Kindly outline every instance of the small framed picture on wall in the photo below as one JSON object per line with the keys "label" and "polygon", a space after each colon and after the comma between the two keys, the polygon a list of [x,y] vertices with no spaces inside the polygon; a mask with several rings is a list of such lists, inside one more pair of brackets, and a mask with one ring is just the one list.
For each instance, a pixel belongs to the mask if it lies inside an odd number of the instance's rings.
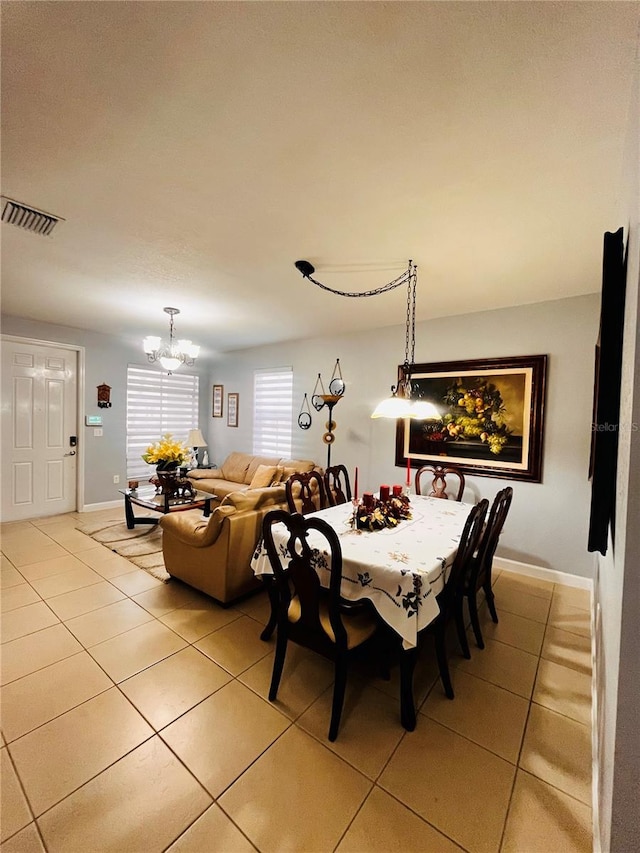
{"label": "small framed picture on wall", "polygon": [[239,393],[228,393],[228,402],[227,425],[230,427],[238,427]]}
{"label": "small framed picture on wall", "polygon": [[212,417],[215,418],[221,418],[223,415],[223,398],[224,386],[215,384],[213,386],[213,394]]}

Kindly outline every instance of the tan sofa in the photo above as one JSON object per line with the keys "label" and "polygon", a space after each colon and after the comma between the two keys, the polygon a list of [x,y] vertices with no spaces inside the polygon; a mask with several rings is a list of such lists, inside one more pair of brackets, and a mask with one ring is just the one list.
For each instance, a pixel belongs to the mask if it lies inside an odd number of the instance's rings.
{"label": "tan sofa", "polygon": [[[239,476],[244,460],[231,460],[238,467],[228,466],[226,459],[221,468],[212,471],[190,472],[200,474],[223,473],[222,477],[196,477],[198,487],[213,494],[226,492],[219,505],[215,506],[209,518],[204,518],[200,509],[163,515],[160,522],[163,532],[163,551],[165,566],[168,573],[205,593],[225,605],[261,587],[261,582],[254,577],[250,563],[261,534],[262,518],[272,509],[287,507],[284,483],[258,488],[250,488],[248,483],[235,483],[235,491],[225,492],[229,483],[234,482],[223,477],[225,473]],[[308,470],[314,467],[314,462],[286,460],[291,462],[290,466],[281,466],[284,472],[287,467]],[[245,454],[232,454],[229,458],[243,456],[252,460],[263,459]],[[249,477],[249,462],[244,469],[244,478]],[[251,466],[255,472],[263,460]]]}
{"label": "tan sofa", "polygon": [[197,469],[190,471],[188,475],[198,489],[213,494],[221,501],[230,493],[269,486],[273,483],[284,483],[293,472],[308,472],[316,467],[314,462],[309,460],[295,460],[276,457],[264,457],[233,451],[218,468],[208,469]]}

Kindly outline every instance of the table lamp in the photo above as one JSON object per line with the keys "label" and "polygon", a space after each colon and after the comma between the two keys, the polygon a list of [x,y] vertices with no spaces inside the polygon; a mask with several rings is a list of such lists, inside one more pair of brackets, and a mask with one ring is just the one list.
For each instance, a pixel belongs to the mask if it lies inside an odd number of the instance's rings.
{"label": "table lamp", "polygon": [[198,448],[208,446],[206,441],[204,438],[200,429],[196,428],[189,431],[186,443],[188,446],[193,447],[193,452],[191,460],[192,467],[198,467]]}

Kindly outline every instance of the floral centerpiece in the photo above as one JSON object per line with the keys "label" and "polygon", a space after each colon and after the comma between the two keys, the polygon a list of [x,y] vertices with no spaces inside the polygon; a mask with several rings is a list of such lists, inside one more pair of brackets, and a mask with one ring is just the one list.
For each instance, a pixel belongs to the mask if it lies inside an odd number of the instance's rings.
{"label": "floral centerpiece", "polygon": [[169,471],[177,469],[189,456],[189,450],[183,442],[174,439],[170,433],[167,433],[158,441],[148,446],[142,458],[147,464],[156,464],[156,471]]}
{"label": "floral centerpiece", "polygon": [[368,505],[361,503],[357,506],[352,519],[352,524],[359,530],[380,530],[386,528],[394,528],[403,520],[412,519],[409,497],[404,495],[390,497],[386,502],[376,499]]}

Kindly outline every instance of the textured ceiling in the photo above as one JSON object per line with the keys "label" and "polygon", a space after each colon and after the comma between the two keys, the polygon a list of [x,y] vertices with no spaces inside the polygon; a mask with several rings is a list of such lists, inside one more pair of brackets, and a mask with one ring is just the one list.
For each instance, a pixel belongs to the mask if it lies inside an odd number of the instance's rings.
{"label": "textured ceiling", "polygon": [[640,7],[638,3],[472,2],[23,2],[2,7],[2,193],[66,218],[51,238],[40,238],[3,223],[2,296],[4,313],[129,336],[166,333],[165,304],[178,306],[177,336],[194,338],[209,353],[285,339],[403,322],[404,292],[354,301],[328,295],[302,279],[292,264],[301,257],[314,262],[319,280],[343,290],[361,290],[395,278],[411,258],[419,264],[418,319],[423,319],[594,292],[599,289],[602,232],[617,228],[616,207]]}

